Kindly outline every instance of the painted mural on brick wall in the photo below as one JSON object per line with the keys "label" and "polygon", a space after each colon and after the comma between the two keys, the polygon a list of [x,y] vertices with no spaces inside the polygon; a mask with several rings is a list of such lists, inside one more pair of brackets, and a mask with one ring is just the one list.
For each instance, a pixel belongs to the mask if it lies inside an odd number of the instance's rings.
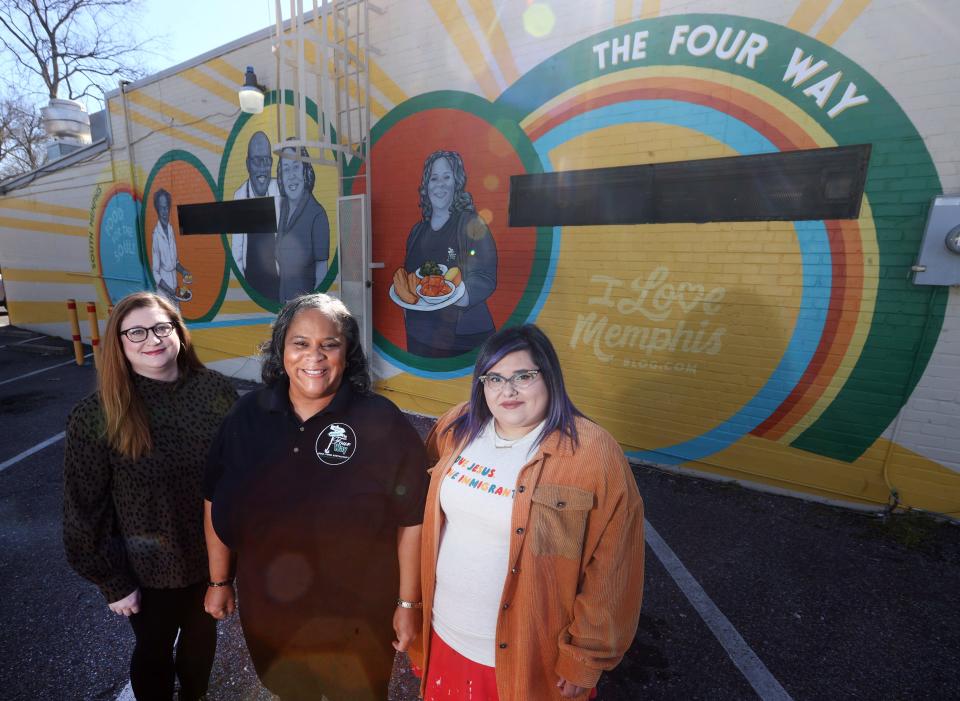
{"label": "painted mural on brick wall", "polygon": [[425,160],[419,192],[419,203],[422,219],[413,226],[407,238],[404,266],[395,271],[390,296],[403,309],[407,351],[424,358],[457,356],[479,347],[496,330],[486,301],[496,289],[498,260],[495,240],[483,218],[478,214],[473,198],[466,188],[467,176],[462,157],[457,152],[440,150],[433,153]]}
{"label": "painted mural on brick wall", "polygon": [[[142,202],[127,188],[116,188],[105,194],[98,190],[93,206],[98,222],[94,243],[107,299],[113,301],[136,289],[153,289],[175,303],[189,322],[211,321],[222,312],[231,273],[258,308],[266,312],[276,312],[284,301],[304,292],[329,290],[336,277],[336,229],[328,212],[334,212],[339,185],[335,169],[314,167],[308,158],[315,154],[305,148],[285,147],[276,140],[276,95],[271,95],[263,115],[238,117],[224,149],[217,180],[196,156],[183,149],[170,150],[154,163],[146,180]],[[206,235],[183,235],[177,212],[177,205],[257,198],[272,197],[276,214],[276,233],[212,232]],[[308,111],[316,126],[316,106],[309,102]],[[293,110],[285,107],[286,119],[293,120]]]}
{"label": "painted mural on brick wall", "polygon": [[[785,27],[746,18],[715,15],[688,15],[633,22],[585,39],[551,57],[519,79],[494,101],[455,91],[432,92],[406,100],[377,122],[373,137],[374,169],[374,259],[387,263],[374,277],[375,342],[389,389],[423,395],[425,387],[466,380],[480,338],[439,331],[442,311],[452,326],[475,301],[488,329],[532,320],[557,341],[577,402],[616,434],[633,456],[663,464],[705,464],[735,470],[764,461],[771,443],[788,448],[779,467],[747,471],[785,480],[810,454],[874,469],[881,433],[896,416],[929,358],[943,318],[947,290],[918,287],[883,270],[909,268],[922,232],[923,212],[941,183],[916,129],[877,80],[833,48]],[[872,152],[859,219],[617,226],[510,227],[507,216],[510,176],[844,146],[869,143]],[[480,296],[459,296],[463,249],[446,220],[434,221],[431,206],[447,206],[429,188],[441,153],[452,154],[438,170],[466,175],[470,219],[481,222],[476,253],[487,273]],[[877,477],[825,467],[835,476],[813,479],[834,494],[883,500],[886,490]],[[425,261],[435,265],[437,310],[423,293]],[[895,193],[888,180],[909,166],[911,190]],[[925,326],[893,310],[928,318]]]}
{"label": "painted mural on brick wall", "polygon": [[[943,188],[923,140],[903,110],[875,77],[829,45],[780,25],[743,17],[689,14],[629,22],[579,40],[545,59],[491,98],[447,87],[398,99],[374,124],[371,141],[373,260],[384,265],[372,272],[374,363],[380,386],[405,407],[432,414],[465,397],[473,362],[482,340],[505,326],[535,321],[555,340],[576,403],[615,434],[633,457],[669,465],[681,465],[837,497],[884,503],[892,483],[921,484],[921,473],[953,480],[956,466],[900,450],[882,437],[921,378],[937,341],[946,308],[946,288],[914,286],[906,274],[918,247],[929,200]],[[194,328],[243,324],[252,311],[259,312],[241,340],[251,348],[282,301],[300,289],[336,290],[337,273],[336,197],[340,194],[336,169],[310,167],[277,151],[276,94],[270,94],[264,114],[235,120],[214,173],[186,150],[172,150],[152,164],[141,194],[123,186],[97,189],[92,208],[98,239],[93,247],[109,299],[144,286],[170,292]],[[510,225],[510,178],[855,146],[869,146],[869,163],[858,216],[846,219],[717,221],[632,224]],[[177,204],[272,197],[277,218],[277,234],[223,232],[207,236],[178,235]],[[361,192],[361,164],[344,162],[346,195]],[[926,508],[950,512],[950,488],[937,495],[922,487]],[[591,207],[620,207],[599,189],[590,193]],[[572,192],[568,207],[582,207]]]}

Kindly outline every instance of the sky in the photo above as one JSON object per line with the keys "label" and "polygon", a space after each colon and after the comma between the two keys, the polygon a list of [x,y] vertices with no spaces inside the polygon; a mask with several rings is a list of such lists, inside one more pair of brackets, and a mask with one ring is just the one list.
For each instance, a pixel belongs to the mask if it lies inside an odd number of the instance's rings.
{"label": "sky", "polygon": [[[274,14],[275,0],[140,0],[140,11],[134,17],[139,28],[134,34],[137,41],[156,36],[146,56],[147,75],[156,73],[275,24]],[[47,100],[42,83],[37,79],[34,84],[28,83],[23,94],[38,105],[45,105]],[[14,73],[4,54],[0,63],[0,89],[6,88],[8,83],[16,90],[21,86],[10,79]],[[94,96],[81,100],[92,113],[104,107],[97,91]],[[117,88],[117,84],[108,79],[104,87],[108,93]],[[281,0],[285,18],[289,16],[289,0]],[[304,5],[312,8],[312,0],[305,0]],[[273,69],[272,65],[259,70]]]}
{"label": "sky", "polygon": [[[150,73],[154,73],[190,59],[254,32],[274,24],[274,0],[142,0],[143,16],[143,34],[163,35],[150,59]],[[281,5],[289,9],[289,0],[282,0]],[[312,2],[304,2],[305,6],[312,6]]]}

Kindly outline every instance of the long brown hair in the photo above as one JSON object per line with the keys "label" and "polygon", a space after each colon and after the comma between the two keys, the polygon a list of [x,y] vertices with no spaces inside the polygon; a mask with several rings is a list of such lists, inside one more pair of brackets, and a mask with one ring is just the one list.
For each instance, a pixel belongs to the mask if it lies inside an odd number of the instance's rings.
{"label": "long brown hair", "polygon": [[135,460],[149,453],[152,448],[148,411],[133,382],[134,373],[122,348],[121,325],[128,313],[140,308],[158,308],[169,315],[181,343],[177,363],[181,378],[190,371],[204,367],[193,348],[189,332],[178,310],[162,296],[149,292],[136,292],[125,297],[117,303],[107,321],[98,376],[98,391],[104,415],[106,438],[111,448],[125,457]]}

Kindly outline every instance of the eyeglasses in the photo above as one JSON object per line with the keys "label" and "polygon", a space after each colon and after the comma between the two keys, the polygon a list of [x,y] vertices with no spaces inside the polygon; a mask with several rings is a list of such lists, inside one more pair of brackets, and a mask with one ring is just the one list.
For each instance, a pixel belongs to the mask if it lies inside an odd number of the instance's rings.
{"label": "eyeglasses", "polygon": [[149,332],[152,331],[157,339],[170,336],[175,329],[175,324],[168,322],[161,322],[149,328],[139,327],[134,327],[121,331],[120,334],[124,336],[130,341],[134,343],[143,343],[148,337]]}
{"label": "eyeglasses", "polygon": [[519,391],[529,388],[535,381],[541,370],[528,370],[515,373],[511,377],[505,378],[498,374],[488,374],[479,376],[478,380],[483,384],[485,388],[493,392],[500,392],[509,384],[515,389]]}

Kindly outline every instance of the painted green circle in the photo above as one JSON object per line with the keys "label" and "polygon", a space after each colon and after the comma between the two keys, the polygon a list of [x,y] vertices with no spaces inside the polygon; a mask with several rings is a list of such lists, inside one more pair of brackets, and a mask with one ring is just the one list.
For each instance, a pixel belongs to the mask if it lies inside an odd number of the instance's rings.
{"label": "painted green circle", "polygon": [[[543,166],[532,143],[513,116],[495,104],[473,94],[456,91],[437,91],[420,95],[403,102],[378,121],[371,131],[371,149],[395,125],[407,117],[423,111],[446,108],[464,111],[485,121],[497,130],[513,148],[528,173],[542,173]],[[549,264],[554,233],[552,227],[537,227],[533,268],[518,303],[502,328],[526,323],[541,293]],[[374,329],[374,343],[386,356],[399,362],[405,366],[425,373],[464,374],[471,371],[479,348],[451,358],[423,358],[400,348]],[[350,163],[349,176],[359,173],[359,163]]]}
{"label": "painted green circle", "polygon": [[[220,188],[213,180],[203,163],[191,153],[183,150],[175,149],[165,153],[155,163],[148,177],[143,190],[145,201],[151,191],[154,179],[163,167],[172,162],[183,161],[195,168],[203,177],[209,187],[216,202],[222,199]],[[225,264],[219,291],[209,310],[201,316],[196,318],[183,317],[185,321],[192,323],[207,322],[215,318],[224,300],[229,280],[229,253],[225,260]],[[146,220],[146,206],[141,205],[139,213],[139,232],[141,253],[143,257],[142,263],[145,271],[145,276],[152,286],[156,289],[156,282],[153,277],[147,253],[145,224]]]}
{"label": "painted green circle", "polygon": [[[227,266],[251,300],[267,311],[278,313],[282,307],[280,300],[273,300],[263,296],[253,287],[249,285],[233,259],[230,243],[227,237],[228,232],[222,232],[221,241],[226,253]],[[226,182],[226,171],[229,160],[237,139],[252,115],[243,112],[237,119],[224,145],[218,176],[221,194]],[[338,237],[334,253],[326,274],[316,291],[321,292],[327,291],[336,279],[338,274],[338,260],[340,244]],[[318,119],[318,108],[314,100],[306,98],[306,114],[316,123]],[[277,104],[278,92],[274,90],[265,95],[264,106],[268,107]],[[285,90],[284,105],[293,106],[295,102],[295,96],[293,90]],[[332,142],[337,143],[336,129],[331,125],[330,129]]]}

